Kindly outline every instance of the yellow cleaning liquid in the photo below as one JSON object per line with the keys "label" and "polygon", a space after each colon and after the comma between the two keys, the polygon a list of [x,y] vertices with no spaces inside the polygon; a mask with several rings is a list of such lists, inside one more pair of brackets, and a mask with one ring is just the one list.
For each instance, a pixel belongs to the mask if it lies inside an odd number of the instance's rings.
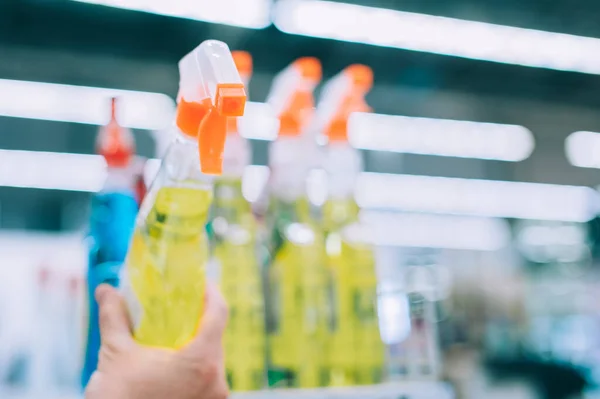
{"label": "yellow cleaning liquid", "polygon": [[282,222],[277,229],[280,243],[274,254],[273,262],[269,269],[269,295],[271,314],[269,321],[270,365],[270,385],[277,387],[311,388],[326,385],[328,376],[325,354],[327,342],[327,326],[329,315],[329,310],[327,294],[328,278],[325,262],[323,236],[308,223],[290,222]]}
{"label": "yellow cleaning liquid", "polygon": [[195,336],[203,310],[205,279],[205,269],[208,259],[208,242],[205,230],[207,216],[212,199],[212,191],[191,187],[163,187],[158,190],[154,203],[145,220],[135,229],[127,262],[127,273],[131,290],[137,305],[133,315],[134,323],[134,336],[138,342],[145,345],[178,348],[186,344]]}
{"label": "yellow cleaning liquid", "polygon": [[357,384],[355,365],[359,348],[355,347],[356,338],[355,333],[353,301],[353,274],[346,271],[347,260],[342,255],[342,239],[340,233],[331,233],[327,238],[326,244],[329,270],[331,274],[330,279],[330,298],[332,311],[329,334],[329,344],[327,350],[328,363],[330,370],[330,386],[348,386]]}
{"label": "yellow cleaning liquid", "polygon": [[330,384],[334,386],[365,385],[381,382],[384,364],[384,345],[380,337],[377,310],[377,288],[376,263],[373,248],[363,238],[360,233],[361,226],[357,222],[358,207],[353,200],[330,201],[325,204],[323,211],[325,229],[328,231],[326,244],[328,264],[331,278],[332,321],[330,325],[328,352],[328,363],[330,370]]}
{"label": "yellow cleaning liquid", "polygon": [[376,263],[373,250],[370,245],[360,242],[354,242],[343,237],[340,263],[350,265],[352,271],[350,280],[353,287],[352,294],[352,309],[351,316],[354,326],[355,347],[357,349],[355,382],[360,385],[366,385],[380,383],[383,376],[385,348],[380,335],[377,311],[377,280],[375,267]]}
{"label": "yellow cleaning liquid", "polygon": [[248,202],[243,198],[241,190],[241,179],[221,180],[215,185],[216,199],[215,198],[217,216],[213,222],[213,229],[216,238],[215,257],[219,263],[220,273],[220,287],[229,306],[229,321],[225,334],[224,343],[226,354],[226,370],[230,388],[234,391],[260,390],[265,386],[266,372],[265,366],[266,346],[265,315],[261,273],[257,253],[256,237],[257,227]]}

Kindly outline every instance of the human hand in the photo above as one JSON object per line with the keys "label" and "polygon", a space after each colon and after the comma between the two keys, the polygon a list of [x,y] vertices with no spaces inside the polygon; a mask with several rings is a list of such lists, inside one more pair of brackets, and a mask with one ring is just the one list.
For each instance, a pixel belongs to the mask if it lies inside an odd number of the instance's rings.
{"label": "human hand", "polygon": [[207,284],[205,309],[198,335],[185,347],[180,350],[175,350],[147,347],[137,344],[132,337],[127,311],[123,298],[112,286],[100,285],[96,291],[96,299],[99,305],[101,340],[98,369],[92,376],[85,392],[85,399],[225,399],[229,394],[225,375],[222,337],[227,321],[227,306],[222,296],[214,286]]}

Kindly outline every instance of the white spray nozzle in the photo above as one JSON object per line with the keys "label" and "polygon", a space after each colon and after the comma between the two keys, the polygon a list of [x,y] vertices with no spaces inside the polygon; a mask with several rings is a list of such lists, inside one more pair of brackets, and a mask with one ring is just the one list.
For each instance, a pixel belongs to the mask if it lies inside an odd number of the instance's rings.
{"label": "white spray nozzle", "polygon": [[346,68],[328,81],[324,86],[321,92],[320,100],[317,107],[315,122],[317,130],[323,133],[331,140],[346,140],[347,121],[351,113],[356,112],[365,112],[370,110],[364,99],[367,92],[371,89],[373,82],[373,74],[372,69],[364,65],[356,64]]}
{"label": "white spray nozzle", "polygon": [[180,87],[178,97],[179,102],[183,99],[187,102],[202,103],[209,99],[212,105],[224,116],[242,116],[245,100],[245,95],[243,91],[243,83],[238,72],[229,48],[224,42],[213,40],[207,40],[179,61],[180,81]]}
{"label": "white spray nozzle", "polygon": [[[277,115],[281,120],[284,115],[297,114],[306,109],[314,107],[314,100],[312,94],[315,88],[320,81],[322,76],[321,64],[318,59],[311,57],[304,57],[297,60],[286,68],[275,77],[267,101]],[[285,127],[282,119],[282,129]]]}

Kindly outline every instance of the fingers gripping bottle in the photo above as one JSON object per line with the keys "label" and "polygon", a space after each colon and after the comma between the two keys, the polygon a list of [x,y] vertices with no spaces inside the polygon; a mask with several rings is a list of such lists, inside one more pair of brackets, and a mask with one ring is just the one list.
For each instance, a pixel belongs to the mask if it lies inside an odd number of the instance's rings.
{"label": "fingers gripping bottle", "polygon": [[212,176],[220,174],[228,118],[243,115],[246,97],[244,88],[227,45],[218,41],[209,40],[204,42],[179,62],[180,86],[175,128],[177,137],[166,153],[157,176],[142,204],[127,258],[122,287],[132,319],[134,337],[140,344],[178,349],[188,343],[196,333],[203,310],[206,265],[208,260],[208,240],[205,227],[212,200]]}
{"label": "fingers gripping bottle", "polygon": [[308,388],[325,385],[327,376],[323,354],[327,332],[327,279],[323,236],[316,221],[311,216],[306,190],[306,179],[311,166],[314,142],[306,133],[314,108],[313,90],[321,78],[321,66],[319,60],[312,58],[300,58],[283,71],[275,79],[268,99],[280,120],[279,137],[270,146],[270,202],[268,216],[268,223],[272,233],[270,248],[272,263],[268,270],[268,293],[269,365],[269,382],[271,386]]}
{"label": "fingers gripping bottle", "polygon": [[328,356],[332,385],[372,384],[381,381],[384,364],[384,346],[380,337],[376,307],[377,299],[377,282],[374,250],[369,243],[368,231],[358,221],[359,208],[354,199],[354,189],[356,178],[363,168],[361,154],[348,143],[348,118],[354,112],[367,112],[371,110],[363,99],[372,86],[373,76],[371,69],[363,65],[351,65],[325,84],[317,110],[316,122],[322,132],[328,139],[328,145],[325,151],[324,166],[328,176],[328,197],[323,207],[323,224],[326,235],[326,248],[329,269],[331,273],[331,286],[333,309]]}
{"label": "fingers gripping bottle", "polygon": [[[229,306],[229,320],[225,335],[226,368],[229,385],[233,391],[257,390],[264,387],[266,378],[265,361],[266,340],[264,306],[261,272],[257,255],[257,226],[250,204],[244,197],[242,191],[242,177],[245,169],[251,162],[251,150],[248,141],[239,135],[237,127],[237,119],[231,117],[228,122],[227,138],[224,151],[223,174],[215,183],[215,198],[214,217],[209,227],[214,240],[214,257],[216,261],[220,286]],[[233,57],[245,87],[247,87],[252,69],[252,58],[248,52],[233,51]]]}
{"label": "fingers gripping bottle", "polygon": [[86,347],[81,382],[84,388],[97,367],[100,342],[98,307],[94,295],[97,286],[102,283],[118,285],[120,271],[126,256],[138,209],[135,188],[136,175],[134,157],[134,139],[131,131],[120,126],[116,118],[117,99],[111,99],[111,120],[99,132],[97,140],[97,152],[104,157],[107,165],[107,177],[101,191],[92,197],[89,233],[87,240],[89,247],[89,256],[87,274],[88,311]]}

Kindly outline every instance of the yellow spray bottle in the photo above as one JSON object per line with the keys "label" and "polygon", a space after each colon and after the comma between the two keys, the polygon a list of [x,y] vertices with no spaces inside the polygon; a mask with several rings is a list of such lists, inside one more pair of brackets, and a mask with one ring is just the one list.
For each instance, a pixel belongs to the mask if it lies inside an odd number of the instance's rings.
{"label": "yellow spray bottle", "polygon": [[325,368],[324,350],[326,345],[327,327],[327,276],[323,235],[316,220],[312,218],[306,192],[306,179],[311,166],[314,142],[305,132],[314,111],[313,91],[321,78],[321,64],[316,58],[300,58],[275,77],[268,100],[280,121],[279,137],[269,148],[269,161],[271,172],[269,184],[270,200],[267,223],[271,231],[270,249],[272,262],[268,269],[268,292],[267,296],[269,340],[269,385],[277,387],[297,387],[306,388],[324,385],[328,374]]}
{"label": "yellow spray bottle", "polygon": [[355,181],[363,167],[360,153],[348,143],[348,118],[354,112],[366,112],[371,111],[363,98],[373,85],[373,73],[369,67],[357,64],[348,67],[324,85],[317,109],[316,124],[328,140],[324,158],[324,167],[328,177],[328,196],[323,208],[323,225],[326,235],[326,247],[329,270],[331,274],[332,310],[333,314],[330,332],[330,341],[327,351],[331,385],[373,384],[381,381],[384,365],[384,346],[380,337],[376,306],[377,300],[377,282],[375,256],[366,227],[359,223],[359,208],[354,199]]}
{"label": "yellow spray bottle", "polygon": [[[266,339],[263,290],[262,286],[261,271],[257,254],[257,225],[249,202],[244,198],[242,190],[242,177],[245,169],[251,162],[251,151],[249,143],[238,132],[237,119],[230,117],[224,153],[223,174],[215,183],[215,198],[214,217],[210,225],[214,243],[214,259],[216,264],[217,276],[222,291],[229,305],[229,322],[225,333],[226,369],[230,388],[234,391],[258,390],[265,386],[266,378]],[[252,59],[249,53],[240,51],[233,51],[233,58],[246,88],[252,71]]]}
{"label": "yellow spray bottle", "polygon": [[237,117],[243,114],[246,97],[243,85],[227,45],[218,41],[210,40],[204,42],[179,62],[180,86],[175,127],[177,137],[166,153],[157,176],[141,206],[127,258],[122,281],[122,289],[132,318],[135,340],[145,345],[174,348],[181,347],[190,341],[196,333],[203,310],[206,265],[208,261],[208,240],[205,227],[213,196],[212,177],[221,173],[228,117]]}

